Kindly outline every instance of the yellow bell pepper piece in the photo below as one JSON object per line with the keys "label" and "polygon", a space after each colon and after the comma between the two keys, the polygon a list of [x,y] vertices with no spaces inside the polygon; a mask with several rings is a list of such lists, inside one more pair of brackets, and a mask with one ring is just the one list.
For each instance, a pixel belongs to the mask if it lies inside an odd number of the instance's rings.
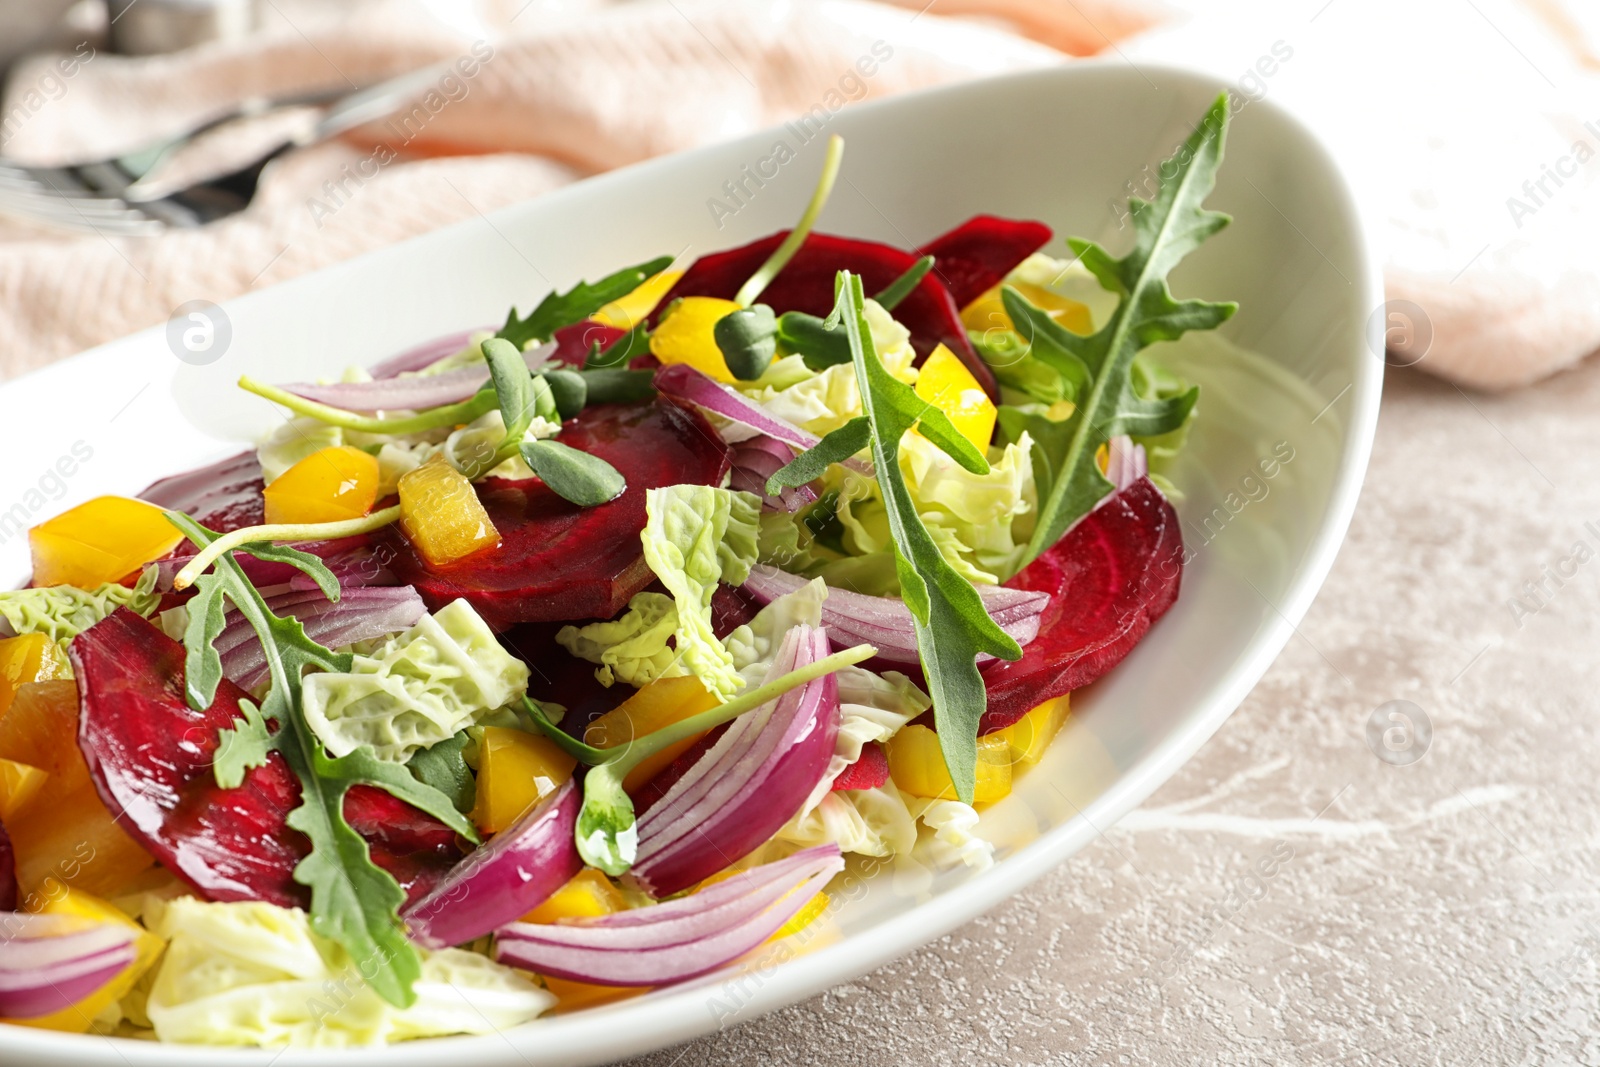
{"label": "yellow bell pepper piece", "polygon": [[326,523],[359,518],[369,513],[377,498],[380,465],[374,456],[352,446],[337,446],[321,449],[296,463],[264,489],[265,521],[270,524]]}
{"label": "yellow bell pepper piece", "polygon": [[[1082,303],[1063,297],[1044,287],[1025,282],[1008,283],[1034,305],[1044,311],[1056,322],[1068,331],[1087,336],[1093,332],[1092,318],[1088,307]],[[992,329],[1015,330],[1014,325],[1004,307],[1001,295],[1001,285],[996,285],[978,297],[962,310],[961,319],[967,330],[980,333]]]}
{"label": "yellow bell pepper piece", "polygon": [[630,330],[650,314],[662,298],[683,276],[683,271],[665,270],[652,276],[627,295],[604,306],[591,317],[596,322],[619,329]]}
{"label": "yellow bell pepper piece", "polygon": [[23,685],[0,724],[0,758],[39,769],[48,775],[19,817],[5,824],[15,853],[17,881],[23,893],[34,894],[53,879],[92,893],[112,896],[155,860],[117,824],[97,793],[76,739],[79,711],[77,687],[73,681],[55,680]]}
{"label": "yellow bell pepper piece", "polygon": [[[585,731],[584,739],[586,743],[599,748],[610,748],[625,744],[716,706],[720,702],[699,680],[691,676],[658,679],[646,685],[616,708],[593,721]],[[632,795],[699,740],[702,734],[681,741],[644,760],[627,774],[623,781],[624,790]]]}
{"label": "yellow bell pepper piece", "polygon": [[483,833],[497,833],[512,825],[526,810],[570,779],[577,762],[548,739],[511,728],[485,727],[479,746],[475,806],[471,817]]}
{"label": "yellow bell pepper piece", "polygon": [[469,480],[437,454],[400,478],[398,485],[402,530],[430,565],[443,566],[479,551],[499,544],[500,537]]}
{"label": "yellow bell pepper piece", "polygon": [[1013,761],[1032,766],[1037,763],[1050,743],[1059,732],[1069,716],[1070,694],[1064,694],[1036,706],[1015,723],[988,736],[1003,738],[1009,746]]}
{"label": "yellow bell pepper piece", "polygon": [[14,760],[0,759],[0,825],[14,820],[40,791],[49,776],[47,772],[37,767]]}
{"label": "yellow bell pepper piece", "polygon": [[0,718],[4,717],[21,686],[34,682],[69,678],[71,674],[69,665],[56,643],[41,633],[33,633],[0,640]]}
{"label": "yellow bell pepper piece", "polygon": [[960,359],[941,343],[930,355],[919,370],[915,391],[920,398],[943,411],[961,434],[974,444],[980,453],[986,452],[993,434],[998,410]]}
{"label": "yellow bell pepper piece", "polygon": [[717,298],[692,296],[680,300],[650,335],[650,351],[663,364],[687,364],[721,382],[733,382],[734,377],[714,339],[713,330],[716,323],[725,316],[742,308],[734,301]]}
{"label": "yellow bell pepper piece", "polygon": [[83,503],[28,531],[33,565],[33,581],[36,586],[67,585],[88,589],[120,581],[144,565],[167,555],[184,537],[165,517],[161,509],[147,502],[105,495]]}
{"label": "yellow bell pepper piece", "polygon": [[557,1015],[613,1002],[648,992],[650,987],[624,987],[599,985],[540,975],[547,990],[558,998],[558,1003],[552,1011]]}
{"label": "yellow bell pepper piece", "polygon": [[[925,726],[908,725],[895,734],[886,745],[891,777],[900,790],[915,796],[936,799],[956,799],[957,795],[941,752],[937,733]],[[1011,761],[1010,746],[1004,738],[991,734],[977,738],[975,802],[991,802],[1004,798],[1011,790]]]}
{"label": "yellow bell pepper piece", "polygon": [[94,993],[70,1007],[49,1015],[35,1018],[5,1020],[17,1025],[74,1033],[85,1033],[96,1018],[110,1005],[121,999],[157,960],[165,946],[162,940],[145,930],[119,909],[104,900],[50,879],[29,900],[27,910],[36,913],[63,916],[84,921],[84,925],[113,923],[128,927],[136,932],[133,943],[136,955],[131,963],[118,975]]}
{"label": "yellow bell pepper piece", "polygon": [[596,918],[626,910],[627,904],[622,894],[603,873],[592,868],[585,868],[561,888],[522,918],[523,922],[549,924],[568,919]]}

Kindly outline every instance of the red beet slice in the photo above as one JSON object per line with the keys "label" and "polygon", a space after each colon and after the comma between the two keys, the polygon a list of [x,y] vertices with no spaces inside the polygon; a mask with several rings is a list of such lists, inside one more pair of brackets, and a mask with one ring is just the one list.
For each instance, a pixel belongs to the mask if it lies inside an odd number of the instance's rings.
{"label": "red beet slice", "polygon": [[879,743],[870,743],[863,746],[860,758],[844,770],[832,783],[831,790],[860,790],[881,788],[889,778],[889,765],[885,749]]}
{"label": "red beet slice", "polygon": [[14,911],[18,903],[18,887],[15,876],[15,859],[12,845],[3,825],[0,825],[0,911]]}
{"label": "red beet slice", "polygon": [[256,453],[250,450],[208,466],[157,481],[142,492],[140,498],[164,508],[188,514],[202,525],[220,533],[264,523],[264,482]]}
{"label": "red beet slice", "polygon": [[479,497],[502,538],[501,544],[442,567],[430,566],[395,526],[378,533],[379,552],[402,583],[414,585],[433,611],[458,598],[466,598],[497,632],[518,623],[614,617],[655,578],[643,558],[640,536],[646,521],[645,490],[678,484],[720,485],[730,466],[727,448],[703,417],[661,398],[640,404],[591,406],[565,424],[559,442],[607,460],[626,478],[627,490],[613,502],[586,509],[559,498],[537,479],[521,481],[488,480],[478,485]]}
{"label": "red beet slice", "polygon": [[[70,653],[81,696],[79,743],[101,798],[134,839],[205,898],[216,901],[262,900],[284,906],[307,907],[310,892],[291,878],[294,867],[310,851],[306,838],[285,825],[286,816],[300,801],[300,784],[279,754],[247,773],[241,788],[226,791],[216,785],[212,769],[218,730],[237,718],[244,692],[224,679],[209,710],[195,713],[184,700],[184,648],[133,612],[121,609],[74,640]],[[461,857],[451,829],[377,788],[356,785],[346,796],[346,820],[368,840],[374,862],[396,877],[412,901],[432,889]]]}
{"label": "red beet slice", "polygon": [[[793,310],[826,317],[835,305],[835,274],[843,268],[859,274],[868,294],[883,289],[913,265],[919,257],[884,244],[812,232],[799,251],[764,291],[759,299],[779,313]],[[896,308],[893,315],[911,332],[913,347],[924,357],[942,342],[964,363],[991,398],[999,398],[993,374],[973,350],[961,322],[958,305],[935,272],[930,272]],[[675,298],[694,295],[731,299],[788,234],[783,231],[738,248],[705,256],[696,261],[657,306],[664,309]]]}
{"label": "red beet slice", "polygon": [[978,732],[987,733],[1009,726],[1044,701],[1090,684],[1118,664],[1178,598],[1184,553],[1178,517],[1166,499],[1149,480],[1143,478],[1089,514],[1044,554],[1005,584],[1014,588],[1047,591],[1053,596],[1037,638],[1025,648],[1021,661],[995,661],[982,669],[989,701]]}
{"label": "red beet slice", "polygon": [[958,308],[965,307],[999,282],[1026,258],[1044,245],[1052,235],[1050,228],[1042,223],[1030,220],[1014,220],[988,215],[978,215],[921,248],[917,254],[935,256],[934,271],[949,291]]}
{"label": "red beet slice", "polygon": [[627,331],[591,320],[585,320],[556,330],[553,338],[557,345],[551,359],[581,368],[587,359],[594,344],[598,343],[602,351],[608,350],[619,339],[625,335]]}

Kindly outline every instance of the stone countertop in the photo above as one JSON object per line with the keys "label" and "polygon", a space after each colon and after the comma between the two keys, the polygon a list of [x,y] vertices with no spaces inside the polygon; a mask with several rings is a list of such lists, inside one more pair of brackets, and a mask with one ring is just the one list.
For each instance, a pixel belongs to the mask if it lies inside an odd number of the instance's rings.
{"label": "stone countertop", "polygon": [[[1481,1065],[1600,1062],[1600,827],[1595,706],[1600,673],[1600,361],[1503,398],[1470,394],[1411,370],[1390,371],[1370,472],[1347,540],[1325,586],[1290,644],[1241,707],[1179,773],[1103,838],[990,914],[879,971],[765,1018],[635,1062],[641,1067],[725,1064],[912,1065],[953,1063]],[[1427,748],[1382,714],[1369,746],[1369,719],[1391,700],[1411,701],[1432,723]],[[1523,586],[1544,581],[1537,601]]]}

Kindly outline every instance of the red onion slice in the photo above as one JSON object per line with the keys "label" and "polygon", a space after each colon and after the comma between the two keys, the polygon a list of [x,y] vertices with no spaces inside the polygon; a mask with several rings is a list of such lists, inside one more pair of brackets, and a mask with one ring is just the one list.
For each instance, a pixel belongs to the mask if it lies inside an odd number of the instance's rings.
{"label": "red onion slice", "polygon": [[[300,621],[308,637],[326,647],[335,648],[400,632],[415,624],[427,611],[424,601],[412,586],[344,589],[339,602],[331,602],[318,590],[291,590],[267,598],[268,609],[280,617],[293,617]],[[246,690],[254,689],[267,675],[266,659],[255,633],[239,612],[229,609],[225,627],[213,645],[221,656],[224,675]]]}
{"label": "red onion slice", "polygon": [[372,378],[379,380],[421,370],[465,347],[470,341],[473,334],[485,332],[492,333],[497,328],[493,325],[486,325],[474,329],[450,333],[421,344],[387,359],[369,368]]}
{"label": "red onion slice", "polygon": [[495,950],[497,960],[552,976],[604,985],[659,986],[688,980],[723,966],[762,944],[796,914],[844,867],[837,845],[820,846],[734,876],[681,899],[603,917],[548,925],[514,924],[500,930]]}
{"label": "red onion slice", "polygon": [[[1146,452],[1143,446],[1136,443],[1129,436],[1120,435],[1110,439],[1108,446],[1108,458],[1106,476],[1113,484],[1119,493],[1148,475],[1148,464]],[[1116,493],[1111,493],[1101,500],[1100,505],[1108,502]]]}
{"label": "red onion slice", "polygon": [[574,842],[576,820],[583,799],[575,781],[571,779],[454,868],[436,888],[413,904],[404,914],[412,939],[427,948],[437,949],[472,941],[518,919],[551,896],[584,868]]}
{"label": "red onion slice", "polygon": [[731,489],[749,492],[762,497],[764,508],[792,513],[817,499],[817,493],[808,485],[784,489],[776,496],[767,495],[766,486],[771,476],[795,458],[795,452],[788,444],[766,435],[759,435],[733,445],[730,485]]}
{"label": "red onion slice", "polygon": [[117,923],[101,923],[85,928],[81,921],[58,916],[9,912],[0,914],[0,1018],[34,1019],[68,1008],[99,990],[135,961],[135,930]]}
{"label": "red onion slice", "polygon": [[[771,838],[803,805],[830,765],[840,718],[837,678],[829,673],[734,721],[719,740],[639,818],[637,855],[631,873],[641,886],[658,898],[678,892],[729,866]],[[828,635],[821,629],[799,624],[788,632],[767,676],[767,681],[828,656]]]}
{"label": "red onion slice", "polygon": [[[686,364],[672,364],[657,371],[654,381],[658,392],[680,399],[801,450],[814,446],[820,438],[782,419],[768,413],[758,404]],[[871,462],[853,456],[844,465],[870,476],[872,472]]]}
{"label": "red onion slice", "polygon": [[[830,586],[821,610],[821,620],[836,650],[867,642],[879,649],[875,658],[886,663],[914,665],[920,663],[912,614],[901,599],[866,595]],[[1050,601],[1049,593],[984,585],[975,587],[994,621],[1024,647],[1038,636],[1041,618]],[[763,605],[803,587],[809,580],[766,565],[756,565],[742,588]],[[978,657],[981,663],[994,658],[985,654]]]}
{"label": "red onion slice", "polygon": [[[326,384],[292,383],[281,386],[287,391],[305,398],[345,410],[363,412],[426,409],[465,400],[477,393],[489,379],[487,365],[465,367],[435,375],[375,378],[370,381]],[[522,353],[531,370],[539,370],[556,349],[552,342]]]}

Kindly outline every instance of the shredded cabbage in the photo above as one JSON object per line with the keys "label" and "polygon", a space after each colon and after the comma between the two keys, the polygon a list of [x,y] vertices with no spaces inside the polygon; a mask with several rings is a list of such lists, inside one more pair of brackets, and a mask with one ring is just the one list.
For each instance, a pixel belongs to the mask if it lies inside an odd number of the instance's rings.
{"label": "shredded cabbage", "polygon": [[[768,413],[782,418],[820,436],[838,428],[863,413],[858,384],[853,366],[847,363],[828,367],[820,372],[799,378],[799,372],[805,370],[803,361],[797,366],[785,359],[782,376],[773,376],[771,367],[752,395]],[[881,361],[894,377],[908,383],[915,382],[917,371],[912,367],[917,355],[910,343],[910,333],[876,302],[868,299],[865,310],[870,332]],[[791,384],[780,384],[790,378],[799,379]],[[760,387],[770,378],[773,383]]]}
{"label": "shredded cabbage", "polygon": [[841,721],[836,737],[835,752],[825,773],[801,810],[802,814],[825,797],[835,779],[859,759],[865,744],[889,741],[906,724],[931,707],[931,699],[904,674],[892,671],[880,675],[856,666],[842,668],[836,675],[841,706]]}
{"label": "shredded cabbage", "polygon": [[[960,863],[980,872],[993,864],[994,845],[976,833],[979,817],[975,809],[958,801],[928,800],[900,792],[891,779],[878,789],[829,791],[814,807],[797,815],[777,833],[778,840],[803,848],[833,842],[844,852],[908,861],[906,868],[897,867],[897,877],[902,873],[920,876],[912,859],[941,870]],[[919,836],[917,822],[932,833]]]}
{"label": "shredded cabbage", "polygon": [[787,632],[798,625],[820,626],[821,622],[821,605],[827,595],[827,587],[821,579],[817,579],[788,594],[778,597],[762,608],[750,622],[736,628],[724,640],[735,670],[739,672],[747,685],[754,686],[763,682]]}
{"label": "shredded cabbage", "polygon": [[127,607],[148,619],[160,603],[160,595],[154,591],[157,574],[155,567],[147,567],[133,587],[109,584],[90,590],[64,585],[27,589],[0,591],[0,615],[16,636],[42,632],[64,651],[77,635],[104,619],[120,607]]}
{"label": "shredded cabbage", "polygon": [[530,671],[525,664],[505,651],[485,622],[465,600],[458,600],[383,643],[369,655],[356,654],[351,672],[313,674],[302,685],[306,721],[332,754],[339,757],[367,744],[380,760],[403,764],[415,752],[447,739],[516,700],[526,689]]}
{"label": "shredded cabbage", "polygon": [[688,672],[696,676],[709,690],[727,700],[745,685],[724,645],[714,635],[710,605],[719,581],[742,585],[757,557],[759,499],[752,494],[698,485],[679,485],[646,491],[647,523],[641,535],[646,562],[674,598],[677,612],[676,651]]}
{"label": "shredded cabbage", "polygon": [[641,592],[632,598],[625,613],[614,620],[589,624],[581,627],[565,626],[556,635],[557,642],[575,656],[601,666],[595,673],[601,684],[608,687],[618,680],[636,687],[642,687],[657,679],[687,673],[671,643],[678,626],[677,608],[671,597],[656,592]]}
{"label": "shredded cabbage", "polygon": [[[473,472],[499,449],[505,438],[505,426],[502,413],[496,409],[481,416],[467,425],[451,431],[442,441],[430,440],[430,435],[420,435],[416,438],[386,440],[376,454],[379,464],[379,497],[387,496],[396,491],[399,479],[435,455],[442,454],[453,467],[464,473]],[[521,480],[534,477],[534,473],[520,455],[514,455],[493,468],[476,476]],[[551,438],[560,432],[561,424],[534,414],[523,440],[528,441]]]}
{"label": "shredded cabbage", "polygon": [[424,955],[416,1002],[404,1010],[385,1003],[362,979],[359,966],[339,947],[312,932],[305,912],[258,902],[206,903],[187,897],[172,901],[147,918],[152,930],[170,942],[144,1009],[162,1041],[241,1046],[316,1048],[370,1046],[425,1036],[491,1033],[535,1019],[555,1003],[553,996],[513,970],[474,953],[452,948]]}

